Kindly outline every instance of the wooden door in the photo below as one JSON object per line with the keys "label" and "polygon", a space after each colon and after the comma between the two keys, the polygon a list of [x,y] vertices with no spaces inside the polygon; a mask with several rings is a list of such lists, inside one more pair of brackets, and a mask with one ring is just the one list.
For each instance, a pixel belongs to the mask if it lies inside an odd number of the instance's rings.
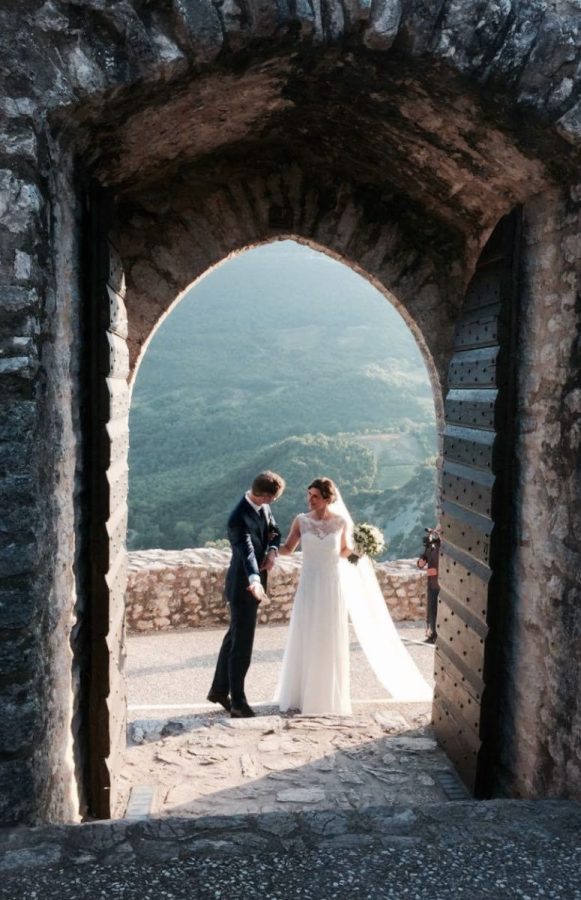
{"label": "wooden door", "polygon": [[126,696],[124,676],[125,641],[124,637],[126,573],[127,485],[128,464],[129,358],[127,343],[127,318],[124,304],[125,280],[113,235],[114,209],[105,194],[93,188],[90,197],[91,285],[88,335],[90,412],[87,461],[90,497],[89,546],[90,669],[89,688],[89,768],[88,802],[90,815],[100,818],[110,817],[116,801],[117,776],[126,741]]}
{"label": "wooden door", "polygon": [[434,723],[438,738],[469,788],[479,797],[493,792],[499,736],[499,706],[501,694],[508,578],[511,553],[511,522],[512,516],[514,383],[518,288],[517,279],[517,248],[520,234],[519,216],[516,212],[500,221],[483,251],[467,292],[457,327],[446,396],[442,486],[442,540],[435,668]]}

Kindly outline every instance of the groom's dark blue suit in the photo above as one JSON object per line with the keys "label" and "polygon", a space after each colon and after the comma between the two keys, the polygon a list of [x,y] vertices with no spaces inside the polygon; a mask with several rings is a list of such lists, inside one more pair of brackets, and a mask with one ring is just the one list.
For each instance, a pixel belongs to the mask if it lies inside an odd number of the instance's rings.
{"label": "groom's dark blue suit", "polygon": [[230,695],[233,707],[239,708],[247,702],[244,691],[244,681],[251,659],[257,616],[258,603],[248,589],[252,575],[259,576],[262,586],[266,589],[267,573],[259,569],[269,549],[279,547],[281,535],[268,505],[264,503],[259,514],[244,496],[231,514],[228,521],[228,537],[232,547],[232,559],[226,576],[225,595],[230,606],[231,620],[220,651],[211,690],[224,695]]}

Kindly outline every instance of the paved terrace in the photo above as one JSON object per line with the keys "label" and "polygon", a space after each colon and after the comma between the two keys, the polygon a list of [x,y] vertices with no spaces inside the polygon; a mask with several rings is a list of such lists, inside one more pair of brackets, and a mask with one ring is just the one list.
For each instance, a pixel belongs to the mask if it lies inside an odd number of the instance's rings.
{"label": "paved terrace", "polygon": [[[282,716],[272,702],[288,628],[270,626],[258,628],[252,666],[247,680],[248,696],[258,715],[254,720],[233,720],[220,708],[205,701],[224,630],[170,632],[128,639],[129,737],[119,815],[141,815],[147,806],[157,815],[195,816],[219,813],[229,815],[315,809],[356,809],[380,803],[427,803],[465,796],[444,753],[437,746],[430,729],[430,703],[395,704],[374,677],[353,635],[351,646],[353,714],[351,718]],[[434,647],[423,644],[423,624],[404,624],[399,630],[427,680],[432,683]]]}
{"label": "paved terrace", "polygon": [[[581,898],[581,806],[565,801],[492,801],[479,804],[469,799],[430,732],[428,704],[394,704],[375,681],[354,641],[352,648],[352,691],[355,715],[348,719],[281,716],[271,704],[286,628],[259,628],[248,692],[258,714],[253,720],[232,720],[204,701],[223,630],[167,633],[129,639],[129,738],[124,780],[123,820],[0,831],[0,900],[74,900],[106,897],[127,900],[242,900],[341,900],[351,898],[398,900],[503,900],[547,898],[570,900]],[[417,622],[400,629],[421,669],[430,677],[434,648],[422,644],[423,626]]]}

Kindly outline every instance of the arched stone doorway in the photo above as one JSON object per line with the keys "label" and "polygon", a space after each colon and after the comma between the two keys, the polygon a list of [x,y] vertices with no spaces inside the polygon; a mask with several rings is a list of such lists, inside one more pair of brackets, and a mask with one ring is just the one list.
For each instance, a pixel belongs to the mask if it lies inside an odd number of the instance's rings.
{"label": "arched stone doorway", "polygon": [[[96,448],[88,422],[105,425],[97,409],[82,421],[86,314],[83,281],[89,268],[80,246],[87,232],[79,205],[93,180],[91,207],[96,234],[110,237],[127,278],[124,298],[120,273],[111,274],[112,291],[98,301],[116,374],[103,397],[123,420],[123,382],[169,298],[233,250],[287,233],[313,241],[357,265],[396,295],[428,348],[445,386],[454,325],[481,249],[501,216],[523,203],[523,337],[517,349],[517,448],[523,467],[515,510],[517,541],[510,562],[512,585],[508,619],[510,655],[500,745],[504,790],[525,795],[579,792],[579,751],[575,744],[577,669],[572,665],[578,593],[578,504],[576,494],[578,357],[576,352],[579,214],[578,25],[568,3],[487,7],[471,17],[460,7],[426,9],[426,5],[322,3],[310,7],[248,3],[238,16],[210,3],[97,6],[87,1],[79,18],[77,6],[57,12],[26,2],[21,17],[8,22],[10,85],[3,192],[7,355],[1,370],[10,440],[19,448],[18,467],[7,469],[5,496],[10,515],[2,546],[7,609],[22,612],[7,618],[7,727],[1,772],[6,822],[76,816],[90,722],[101,733],[104,711],[87,707],[89,633],[99,641],[93,653],[108,652],[107,635],[120,627],[87,592],[84,570],[91,558],[85,535],[86,473]],[[122,533],[122,513],[112,520],[108,496],[95,489],[111,533]],[[174,254],[184,262],[184,272],[172,271]],[[114,483],[124,490],[121,463]],[[540,517],[549,528],[530,527]]]}
{"label": "arched stone doorway", "polygon": [[[493,568],[489,539],[495,528],[505,539],[511,516],[491,506],[500,490],[508,491],[512,437],[507,432],[507,414],[502,405],[510,408],[514,387],[497,390],[498,361],[511,357],[517,319],[507,322],[507,309],[515,311],[517,296],[513,259],[517,233],[514,228],[499,244],[498,236],[506,227],[503,223],[489,242],[477,269],[486,271],[483,290],[476,274],[456,323],[456,353],[451,362],[444,472],[446,489],[444,493],[445,561],[450,556],[451,564],[446,566],[440,623],[442,638],[438,655],[435,724],[448,751],[472,789],[490,791],[496,758],[491,750],[497,740],[496,715],[490,710],[499,702],[499,660],[491,661],[504,637],[500,625],[488,636],[488,624],[505,598],[498,596],[507,590],[505,558],[498,550]],[[98,379],[119,384],[120,395],[126,392],[127,360],[131,355],[124,348],[126,334],[131,347],[131,330],[123,312],[132,306],[131,287],[122,286],[123,252],[126,239],[119,224],[112,223],[109,233],[96,234],[97,244],[103,247],[102,268],[95,272],[95,302],[107,293],[112,316],[102,362],[94,367],[97,377],[91,396],[105,398],[105,407],[93,414],[102,423],[101,437],[106,465],[96,474],[102,485],[95,493],[116,499],[107,509],[110,528],[96,521],[96,531],[103,535],[103,555],[93,587],[102,611],[108,608],[108,620],[117,625],[101,638],[103,650],[94,654],[93,684],[98,690],[93,695],[94,723],[109,723],[92,739],[93,772],[100,772],[92,788],[105,804],[101,813],[107,815],[124,725],[124,701],[122,669],[123,550],[117,531],[126,521],[126,491],[118,482],[119,472],[126,473],[126,405],[119,406],[113,392],[99,391]],[[185,271],[183,243],[175,241],[173,253],[164,251],[165,271]],[[459,586],[469,577],[480,580],[478,611],[474,614],[474,599]],[[174,302],[172,295],[160,310],[159,299],[163,282],[158,277],[155,313],[162,318]],[[143,279],[143,269],[154,271],[142,250],[133,263]],[[476,484],[481,493],[467,503],[462,495]],[[143,316],[143,287],[132,284]],[[112,402],[122,412],[117,422],[106,405]],[[492,573],[496,580],[489,609],[489,581]],[[228,242],[235,242],[234,218],[228,233]],[[135,254],[138,239],[132,233],[128,243]],[[158,323],[154,320],[153,328],[142,337],[144,346]],[[479,513],[474,511],[484,495],[487,499]],[[422,292],[418,284],[414,300],[421,302]],[[478,486],[483,468],[489,476]],[[313,236],[302,232],[302,240],[313,241]],[[259,230],[252,244],[266,236]],[[457,397],[463,387],[467,397]],[[430,367],[438,384],[431,358]],[[427,345],[421,334],[420,346]],[[460,567],[465,575],[458,579]],[[492,253],[493,268],[488,265]],[[480,395],[490,389],[485,399]]]}
{"label": "arched stone doorway", "polygon": [[[332,472],[348,498],[355,519],[373,517],[378,503],[393,508],[377,514],[376,525],[385,529],[389,560],[412,556],[421,549],[424,525],[435,521],[435,500],[437,441],[434,401],[425,363],[411,332],[389,298],[378,291],[371,283],[318,247],[290,240],[278,240],[233,255],[189,287],[159,324],[136,366],[131,383],[128,550],[201,548],[208,541],[224,541],[224,504],[230,505],[249,470],[267,465],[286,471],[287,487],[275,510],[284,531],[304,502],[304,479],[312,471]],[[382,493],[406,485],[407,502],[416,501],[401,529],[393,519],[400,504],[395,496]],[[208,493],[215,478],[222,484],[213,499]],[[181,478],[170,476],[175,466],[186,466]],[[336,441],[340,451],[335,459],[329,458]],[[265,458],[266,447],[271,447],[269,462]]]}
{"label": "arched stone doorway", "polygon": [[[97,501],[91,545],[93,557],[93,590],[103,621],[110,623],[108,631],[102,626],[94,635],[97,645],[94,651],[92,719],[94,731],[91,743],[93,782],[91,791],[103,801],[102,814],[107,814],[124,728],[125,698],[122,673],[124,552],[119,530],[126,522],[126,509],[128,378],[138,365],[140,356],[158,324],[176,302],[175,293],[181,294],[195,278],[220,261],[212,252],[202,264],[198,236],[187,232],[178,241],[174,230],[172,251],[163,250],[163,257],[173,276],[166,270],[166,287],[160,277],[155,279],[155,299],[142,288],[148,283],[142,271],[152,272],[150,260],[158,255],[139,250],[132,265],[144,280],[126,283],[124,273],[128,265],[123,256],[124,246],[136,250],[136,237],[130,224],[127,237],[103,195],[100,210],[96,206],[94,242],[100,249],[95,259],[93,299],[101,314],[96,310],[93,320],[102,333],[91,340],[98,354],[92,369],[96,378],[89,394],[98,402],[91,415],[98,428],[92,430],[92,443],[103,448],[99,456],[105,463],[94,467],[95,497],[112,499],[105,508]],[[424,356],[434,389],[434,399],[440,428],[443,422],[440,378],[428,344],[414,319],[385,283],[374,274],[372,279],[392,300],[410,325]],[[294,223],[296,228],[288,233],[273,229],[268,215],[265,224],[249,235],[247,221],[241,221],[246,246],[267,242],[273,238],[293,237],[321,249],[320,235]],[[420,264],[417,283],[410,279],[408,288],[419,308],[430,303],[433,296],[433,285],[424,292],[420,284],[427,279],[425,268]],[[222,258],[243,249],[233,217]],[[192,263],[183,244],[185,240],[198,247],[198,256]],[[140,308],[140,315],[133,333],[130,308]],[[348,263],[361,272],[366,270],[357,260],[347,259]],[[108,230],[99,230],[98,220],[105,221],[111,216]],[[217,197],[210,195],[208,202],[209,216]],[[151,232],[145,231],[140,237],[147,245]],[[331,244],[330,254],[339,258],[338,250]],[[357,211],[350,208],[349,213],[357,219]],[[99,204],[99,197],[94,195],[93,204]],[[153,233],[164,233],[155,225]],[[221,215],[225,206],[218,205]],[[285,186],[284,174],[280,182]]]}

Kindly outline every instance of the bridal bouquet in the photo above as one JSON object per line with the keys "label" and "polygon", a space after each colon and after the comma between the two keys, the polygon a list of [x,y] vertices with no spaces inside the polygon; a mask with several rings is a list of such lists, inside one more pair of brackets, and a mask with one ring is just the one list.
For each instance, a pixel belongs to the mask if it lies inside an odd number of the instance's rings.
{"label": "bridal bouquet", "polygon": [[386,545],[381,531],[376,526],[363,522],[354,525],[353,532],[353,541],[358,554],[351,554],[348,558],[349,562],[356,564],[362,555],[373,557],[379,556],[385,549]]}

